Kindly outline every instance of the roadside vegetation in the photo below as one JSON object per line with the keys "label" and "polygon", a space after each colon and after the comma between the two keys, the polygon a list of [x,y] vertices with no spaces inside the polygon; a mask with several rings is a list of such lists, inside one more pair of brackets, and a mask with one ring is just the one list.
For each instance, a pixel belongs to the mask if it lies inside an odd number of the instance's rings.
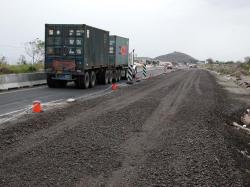
{"label": "roadside vegetation", "polygon": [[25,55],[20,55],[20,56],[16,63],[12,64],[9,63],[5,56],[0,56],[0,75],[7,74],[29,73],[35,72],[39,72],[43,71],[44,67],[44,41],[40,40],[38,38],[34,40],[26,43],[25,44],[24,46],[26,53]]}
{"label": "roadside vegetation", "polygon": [[213,71],[215,71],[221,74],[228,75],[237,76],[235,77],[245,76],[249,76],[250,74],[250,57],[246,57],[244,61],[245,62],[235,62],[231,61],[227,62],[223,62],[215,61],[215,63],[212,59],[208,59],[207,61],[208,63],[204,65],[203,66],[203,67]]}
{"label": "roadside vegetation", "polygon": [[6,64],[0,64],[0,75],[7,74],[11,74],[26,73],[39,72],[43,71],[43,65],[44,67],[43,63],[38,63],[34,64],[18,64],[14,65]]}

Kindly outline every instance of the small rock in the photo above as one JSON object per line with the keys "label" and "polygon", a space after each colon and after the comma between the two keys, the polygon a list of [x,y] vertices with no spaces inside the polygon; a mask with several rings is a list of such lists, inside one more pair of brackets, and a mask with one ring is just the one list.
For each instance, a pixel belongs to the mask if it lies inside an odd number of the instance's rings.
{"label": "small rock", "polygon": [[68,101],[66,102],[71,103],[76,101],[76,100],[72,98],[70,98],[66,100]]}

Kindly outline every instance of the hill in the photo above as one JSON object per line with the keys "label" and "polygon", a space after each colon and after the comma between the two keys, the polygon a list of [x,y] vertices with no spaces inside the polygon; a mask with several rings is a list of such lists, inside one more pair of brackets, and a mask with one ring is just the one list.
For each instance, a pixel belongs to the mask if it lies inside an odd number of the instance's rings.
{"label": "hill", "polygon": [[185,64],[189,63],[190,64],[197,63],[198,61],[198,60],[184,53],[178,52],[174,52],[169,54],[159,56],[154,59],[165,62],[172,62],[174,64],[180,63]]}

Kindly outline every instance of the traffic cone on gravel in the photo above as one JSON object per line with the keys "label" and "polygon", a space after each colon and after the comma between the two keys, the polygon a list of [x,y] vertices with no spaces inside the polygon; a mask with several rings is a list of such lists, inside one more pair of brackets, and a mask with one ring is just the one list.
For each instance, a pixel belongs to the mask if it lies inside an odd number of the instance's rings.
{"label": "traffic cone on gravel", "polygon": [[33,114],[34,113],[41,113],[42,111],[42,106],[40,101],[34,101],[32,107]]}
{"label": "traffic cone on gravel", "polygon": [[112,89],[113,91],[117,90],[117,84],[115,83],[112,84]]}

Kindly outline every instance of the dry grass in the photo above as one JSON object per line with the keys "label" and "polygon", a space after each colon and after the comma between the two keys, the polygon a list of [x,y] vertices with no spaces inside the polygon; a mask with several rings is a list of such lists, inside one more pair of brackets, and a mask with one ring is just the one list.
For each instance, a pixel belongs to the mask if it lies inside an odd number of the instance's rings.
{"label": "dry grass", "polygon": [[229,63],[231,64],[223,63],[219,63],[217,64],[205,64],[204,67],[210,70],[215,71],[221,74],[230,75],[232,75],[238,77],[242,75],[250,75],[249,68],[250,70],[250,63]]}

